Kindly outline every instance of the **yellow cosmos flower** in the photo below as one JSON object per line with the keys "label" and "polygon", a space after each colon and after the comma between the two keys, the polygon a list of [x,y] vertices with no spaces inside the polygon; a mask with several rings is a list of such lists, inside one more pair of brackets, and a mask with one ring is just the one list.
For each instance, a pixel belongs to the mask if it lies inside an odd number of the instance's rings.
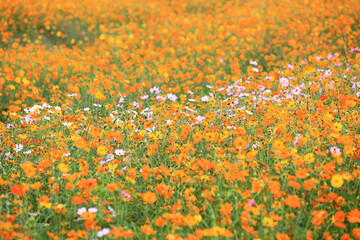
{"label": "yellow cosmos flower", "polygon": [[202,219],[201,215],[195,215],[194,218],[194,224],[196,225],[202,221]]}
{"label": "yellow cosmos flower", "polygon": [[65,174],[70,170],[70,167],[67,165],[63,163],[59,163],[61,164],[57,164],[59,165],[57,166],[62,173]]}
{"label": "yellow cosmos flower", "polygon": [[343,182],[343,177],[341,175],[337,174],[333,176],[331,180],[331,185],[336,188],[340,188],[343,184],[344,180]]}
{"label": "yellow cosmos flower", "polygon": [[262,223],[263,226],[268,227],[273,227],[277,225],[278,225],[278,223],[272,219],[268,217],[264,217]]}
{"label": "yellow cosmos flower", "polygon": [[336,132],[340,132],[342,129],[342,124],[338,123],[334,123],[333,126],[333,130]]}
{"label": "yellow cosmos flower", "polygon": [[324,120],[329,122],[333,121],[334,117],[329,113],[325,113],[323,116],[323,118]]}
{"label": "yellow cosmos flower", "polygon": [[95,98],[101,100],[102,101],[106,100],[106,96],[100,92],[96,92],[94,96]]}
{"label": "yellow cosmos flower", "polygon": [[115,170],[118,166],[118,164],[108,164],[109,171],[110,170]]}
{"label": "yellow cosmos flower", "polygon": [[314,154],[313,153],[309,153],[304,156],[304,160],[306,164],[310,164],[314,162],[315,160]]}
{"label": "yellow cosmos flower", "polygon": [[46,208],[51,208],[52,204],[47,202],[40,202],[40,206],[44,206]]}
{"label": "yellow cosmos flower", "polygon": [[101,145],[101,147],[100,145],[97,149],[97,154],[101,156],[103,156],[107,154],[107,148],[106,147]]}

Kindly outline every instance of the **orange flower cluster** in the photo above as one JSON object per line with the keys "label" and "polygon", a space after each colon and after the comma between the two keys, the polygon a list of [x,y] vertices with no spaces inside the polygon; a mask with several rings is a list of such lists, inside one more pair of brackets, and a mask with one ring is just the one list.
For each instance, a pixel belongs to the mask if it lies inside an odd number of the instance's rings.
{"label": "orange flower cluster", "polygon": [[135,1],[116,0],[54,1],[3,0],[0,6],[0,239],[31,239],[38,238],[61,239],[188,239],[229,238],[242,239],[360,239],[360,163],[360,24],[360,5],[357,0],[271,1],[166,1],[149,0]]}

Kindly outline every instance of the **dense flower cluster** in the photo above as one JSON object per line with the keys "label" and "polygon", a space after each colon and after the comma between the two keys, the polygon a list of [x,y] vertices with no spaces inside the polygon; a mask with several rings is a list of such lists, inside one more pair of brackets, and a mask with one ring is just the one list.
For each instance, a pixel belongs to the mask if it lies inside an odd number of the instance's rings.
{"label": "dense flower cluster", "polygon": [[11,239],[192,239],[360,239],[360,18],[358,1],[286,1],[282,0],[260,1],[123,1],[119,0],[51,1],[6,0],[0,2],[0,112],[0,239]]}

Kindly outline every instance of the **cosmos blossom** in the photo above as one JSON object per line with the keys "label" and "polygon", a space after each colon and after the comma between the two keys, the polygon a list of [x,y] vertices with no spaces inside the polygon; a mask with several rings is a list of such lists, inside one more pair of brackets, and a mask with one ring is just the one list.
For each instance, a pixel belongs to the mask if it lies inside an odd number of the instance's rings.
{"label": "cosmos blossom", "polygon": [[13,194],[17,196],[19,196],[24,195],[24,191],[23,187],[17,184],[13,185],[10,189]]}
{"label": "cosmos blossom", "polygon": [[52,239],[199,239],[204,238],[283,239],[360,239],[360,212],[357,200],[360,172],[357,162],[360,157],[359,117],[360,9],[359,0],[337,1],[268,1],[253,0],[243,4],[238,1],[159,1],[155,0],[135,1],[92,0],[82,1],[54,1],[2,0],[0,4],[1,33],[0,44],[0,239],[36,239],[40,237]]}
{"label": "cosmos blossom", "polygon": [[256,203],[254,200],[250,200],[249,202],[249,206],[252,207],[253,207],[257,204]]}

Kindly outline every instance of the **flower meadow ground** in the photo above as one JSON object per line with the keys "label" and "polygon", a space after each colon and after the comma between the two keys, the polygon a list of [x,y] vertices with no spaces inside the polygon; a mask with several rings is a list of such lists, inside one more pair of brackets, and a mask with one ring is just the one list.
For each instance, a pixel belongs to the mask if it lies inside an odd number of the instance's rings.
{"label": "flower meadow ground", "polygon": [[1,0],[0,8],[0,239],[231,239],[360,239],[360,2],[356,0],[306,1],[271,0],[267,1],[163,0],[124,1],[118,0],[31,0]]}

